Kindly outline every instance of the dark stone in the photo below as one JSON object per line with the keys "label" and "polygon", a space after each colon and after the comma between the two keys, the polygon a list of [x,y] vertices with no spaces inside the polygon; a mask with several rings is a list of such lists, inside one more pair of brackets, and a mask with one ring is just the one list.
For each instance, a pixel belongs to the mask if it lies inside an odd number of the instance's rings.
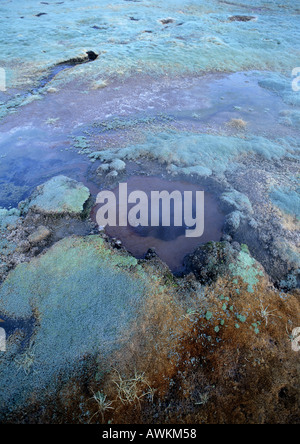
{"label": "dark stone", "polygon": [[97,54],[93,51],[87,51],[86,54],[87,54],[90,61],[93,61],[97,59],[98,58],[98,54]]}
{"label": "dark stone", "polygon": [[157,258],[158,256],[155,250],[155,249],[150,248],[147,252],[145,256],[146,261],[147,260],[150,260],[154,258]]}
{"label": "dark stone", "polygon": [[235,261],[239,253],[239,248],[235,249],[229,242],[211,242],[196,249],[195,252],[187,256],[184,261],[187,272],[193,272],[197,279],[203,285],[208,285],[216,281],[219,276],[225,275],[228,271],[229,265]]}
{"label": "dark stone", "polygon": [[252,21],[256,19],[256,17],[252,16],[247,16],[235,15],[237,16],[233,16],[229,17],[229,21],[233,22],[236,21],[245,22]]}
{"label": "dark stone", "polygon": [[175,20],[173,19],[163,19],[159,21],[164,25],[166,25],[174,23]]}

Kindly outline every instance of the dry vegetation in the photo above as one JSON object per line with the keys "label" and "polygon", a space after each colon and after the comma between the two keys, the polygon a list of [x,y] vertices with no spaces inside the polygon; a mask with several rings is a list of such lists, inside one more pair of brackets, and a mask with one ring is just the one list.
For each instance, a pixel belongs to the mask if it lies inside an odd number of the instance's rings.
{"label": "dry vegetation", "polygon": [[126,359],[121,366],[124,373],[136,375],[124,379],[114,372],[106,378],[104,389],[115,401],[115,409],[111,416],[113,423],[142,423],[154,421],[165,423],[256,423],[297,422],[299,418],[299,357],[291,349],[291,338],[287,333],[287,325],[291,329],[298,325],[299,302],[294,295],[282,296],[264,279],[254,293],[250,293],[239,282],[239,294],[227,280],[220,280],[205,293],[211,312],[211,317],[204,313],[193,312],[193,316],[184,316],[181,308],[172,304],[172,300],[164,299],[167,295],[155,296],[151,301],[148,312],[125,354]]}
{"label": "dry vegetation", "polygon": [[[47,420],[40,414],[40,422],[47,422],[50,410],[55,422],[55,411],[59,412],[59,422],[109,423],[118,424],[160,423],[164,424],[189,423],[299,423],[299,355],[291,350],[291,331],[299,325],[299,307],[300,299],[297,293],[288,295],[275,290],[266,277],[262,277],[254,292],[249,292],[246,284],[239,280],[232,281],[222,278],[205,290],[204,303],[198,296],[198,284],[190,275],[183,285],[173,286],[173,291],[163,285],[163,280],[155,282],[151,297],[147,300],[144,313],[129,334],[130,340],[110,359],[108,368],[100,357],[84,380],[71,381],[62,387],[56,399],[48,405]],[[104,371],[100,380],[95,377],[99,368]],[[185,306],[187,292],[189,293],[190,307]]]}
{"label": "dry vegetation", "polygon": [[248,124],[247,123],[247,122],[242,119],[232,118],[227,124],[227,126],[233,128],[233,129],[241,131],[246,130]]}

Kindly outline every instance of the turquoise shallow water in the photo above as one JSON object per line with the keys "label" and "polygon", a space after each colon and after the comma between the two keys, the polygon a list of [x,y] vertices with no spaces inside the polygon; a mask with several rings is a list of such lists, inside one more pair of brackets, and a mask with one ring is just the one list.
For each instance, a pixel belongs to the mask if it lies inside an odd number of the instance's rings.
{"label": "turquoise shallow water", "polygon": [[[279,70],[290,74],[291,70],[299,64],[299,5],[293,1],[253,1],[231,2],[212,0],[205,1],[167,0],[163,2],[156,0],[127,1],[93,0],[68,0],[61,2],[37,2],[33,0],[2,0],[0,8],[0,42],[1,48],[0,63],[8,69],[8,81],[11,87],[18,85],[24,86],[37,79],[40,71],[59,62],[81,55],[88,50],[93,50],[101,55],[93,66],[79,67],[77,72],[92,73],[99,75],[125,74],[134,71],[165,73],[196,73],[210,70],[217,71],[234,71],[250,69],[260,69]],[[229,21],[230,17],[238,14],[254,16],[255,20],[247,22]]]}

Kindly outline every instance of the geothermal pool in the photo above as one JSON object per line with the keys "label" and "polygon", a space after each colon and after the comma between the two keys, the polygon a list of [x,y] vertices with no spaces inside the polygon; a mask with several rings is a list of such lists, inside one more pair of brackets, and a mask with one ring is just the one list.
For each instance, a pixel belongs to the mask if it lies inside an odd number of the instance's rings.
{"label": "geothermal pool", "polygon": [[[184,257],[193,251],[199,246],[211,241],[219,241],[222,236],[222,230],[224,222],[224,216],[220,209],[217,198],[210,192],[205,192],[204,209],[204,232],[202,236],[190,238],[186,236],[186,228],[183,224],[181,227],[174,226],[174,204],[171,203],[171,226],[162,227],[161,212],[160,213],[160,226],[156,227],[151,226],[151,194],[154,190],[159,192],[166,191],[169,193],[176,191],[182,194],[187,191],[193,192],[193,217],[196,217],[195,198],[196,191],[203,191],[208,187],[181,181],[167,181],[157,177],[139,177],[133,176],[127,182],[128,194],[137,190],[146,193],[148,198],[149,212],[148,227],[144,226],[133,227],[129,224],[125,227],[106,227],[105,231],[112,238],[119,239],[127,250],[137,258],[143,258],[149,249],[154,249],[158,255],[170,268],[173,272],[182,270]],[[117,198],[117,216],[119,216],[119,190],[115,188],[114,192]],[[96,222],[96,215],[100,205],[96,205],[92,212],[92,217]],[[128,206],[128,212],[133,206],[132,204]]]}

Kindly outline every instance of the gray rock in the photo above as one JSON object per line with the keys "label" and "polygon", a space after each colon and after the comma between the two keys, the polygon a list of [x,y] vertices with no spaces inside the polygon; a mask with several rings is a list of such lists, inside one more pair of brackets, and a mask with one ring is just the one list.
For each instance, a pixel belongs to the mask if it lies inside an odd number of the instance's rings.
{"label": "gray rock", "polygon": [[233,235],[234,235],[239,228],[240,226],[241,221],[243,217],[242,213],[238,211],[235,211],[231,213],[226,217],[225,224],[224,228],[225,232],[232,236]]}
{"label": "gray rock", "polygon": [[87,187],[80,183],[67,177],[61,175],[54,177],[44,184],[38,187],[35,192],[23,205],[23,212],[28,212],[30,209],[32,212],[48,216],[66,215],[77,216],[82,216],[85,210],[85,206],[90,197],[90,193]]}
{"label": "gray rock", "polygon": [[234,249],[228,242],[211,242],[196,249],[194,253],[185,257],[185,265],[188,271],[193,272],[202,285],[208,285],[217,280],[219,276],[225,275],[228,271],[230,264],[234,263],[240,251]]}

